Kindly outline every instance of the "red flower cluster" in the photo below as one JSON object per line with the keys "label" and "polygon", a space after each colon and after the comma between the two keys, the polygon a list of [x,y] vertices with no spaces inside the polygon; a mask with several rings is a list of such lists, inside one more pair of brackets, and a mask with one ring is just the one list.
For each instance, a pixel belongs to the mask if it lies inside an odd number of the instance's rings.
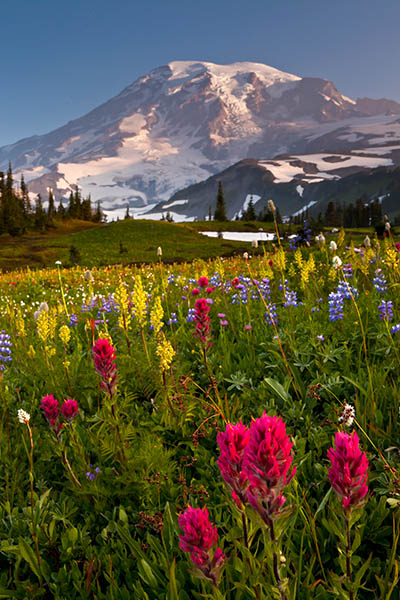
{"label": "red flower cluster", "polygon": [[77,416],[79,410],[78,405],[76,400],[70,399],[65,400],[60,409],[59,406],[59,402],[52,394],[42,397],[41,408],[45,417],[56,436],[57,437],[64,425],[60,420],[61,415],[65,420],[69,422]]}
{"label": "red flower cluster", "polygon": [[205,298],[198,298],[195,303],[195,309],[194,318],[196,325],[196,334],[204,345],[208,342],[208,346],[210,346],[212,342],[209,342],[210,328],[211,319],[208,314],[210,310],[210,306]]}
{"label": "red flower cluster", "polygon": [[327,455],[331,463],[331,467],[328,473],[328,477],[334,490],[339,497],[343,498],[343,507],[345,511],[349,511],[363,504],[363,500],[367,494],[368,490],[367,481],[368,460],[365,453],[360,450],[359,445],[359,438],[354,430],[351,435],[344,432],[337,432],[335,435],[335,448],[331,447],[328,451]]}
{"label": "red flower cluster", "polygon": [[285,501],[282,491],[295,475],[295,468],[291,468],[293,459],[292,450],[292,445],[287,434],[284,422],[278,417],[270,417],[264,412],[262,417],[253,421],[249,429],[240,422],[235,425],[228,424],[225,432],[219,433],[217,439],[221,453],[218,463],[222,477],[231,491],[233,498],[240,508],[247,500],[268,525],[278,514]]}
{"label": "red flower cluster", "polygon": [[112,396],[114,395],[117,375],[117,371],[115,361],[115,350],[108,340],[99,338],[95,343],[92,349],[92,351],[95,369],[101,377],[101,387]]}
{"label": "red flower cluster", "polygon": [[209,281],[207,277],[203,276],[201,276],[198,281],[198,286],[199,284],[200,288],[205,288],[209,285]]}
{"label": "red flower cluster", "polygon": [[179,545],[182,551],[190,553],[191,560],[196,567],[200,569],[203,574],[215,584],[217,583],[219,573],[226,559],[221,549],[217,547],[212,551],[213,547],[217,545],[217,528],[212,526],[210,522],[207,507],[195,509],[189,505],[185,512],[178,517],[178,523],[184,533],[179,538]]}
{"label": "red flower cluster", "polygon": [[250,435],[250,430],[240,421],[235,425],[229,423],[226,428],[225,432],[219,432],[217,436],[217,442],[220,448],[220,456],[217,461],[221,475],[225,482],[228,488],[232,493],[232,497],[240,509],[247,500],[246,493],[248,485],[248,479],[246,474],[243,470],[243,460],[244,452],[248,444]]}
{"label": "red flower cluster", "polygon": [[292,450],[292,445],[286,432],[285,424],[280,417],[270,417],[264,412],[262,417],[253,421],[250,427],[250,440],[245,452],[243,468],[249,480],[250,485],[247,494],[248,501],[267,523],[278,514],[286,499],[282,494],[283,489],[292,479],[296,471],[295,467],[290,471],[293,459]]}

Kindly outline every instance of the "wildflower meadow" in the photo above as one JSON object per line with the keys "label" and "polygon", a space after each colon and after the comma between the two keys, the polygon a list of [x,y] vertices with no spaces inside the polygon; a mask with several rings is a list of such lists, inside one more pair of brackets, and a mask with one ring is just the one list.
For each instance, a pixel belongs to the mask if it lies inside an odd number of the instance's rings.
{"label": "wildflower meadow", "polygon": [[265,247],[261,254],[170,265],[163,264],[161,247],[152,265],[65,269],[59,262],[49,269],[0,273],[0,478],[0,598],[132,600],[253,599],[399,599],[400,481],[400,249],[391,236],[355,244],[341,230],[330,243],[323,237],[310,247],[295,241]]}

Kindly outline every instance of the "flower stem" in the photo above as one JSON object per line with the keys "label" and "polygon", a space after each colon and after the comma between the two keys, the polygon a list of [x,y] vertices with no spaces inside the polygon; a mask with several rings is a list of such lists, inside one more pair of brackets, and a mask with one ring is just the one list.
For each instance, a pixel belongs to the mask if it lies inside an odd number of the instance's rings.
{"label": "flower stem", "polygon": [[28,422],[26,422],[29,434],[31,448],[30,449],[30,492],[31,508],[32,530],[32,537],[35,545],[35,549],[38,563],[39,570],[41,569],[41,565],[40,554],[37,535],[36,534],[36,530],[34,514],[34,490],[33,459],[33,451],[34,449],[32,432],[30,426]]}
{"label": "flower stem", "polygon": [[[345,514],[346,541],[346,574],[348,582],[352,584],[351,561],[351,549],[350,528],[349,518]],[[352,590],[350,590],[349,595],[349,600],[354,600],[354,595]]]}
{"label": "flower stem", "polygon": [[273,521],[274,520],[270,519],[268,525],[270,538],[273,549],[273,570],[276,582],[280,595],[280,600],[287,600],[286,594],[282,586],[282,582],[279,569],[278,554],[279,550],[276,538],[275,537],[274,526]]}

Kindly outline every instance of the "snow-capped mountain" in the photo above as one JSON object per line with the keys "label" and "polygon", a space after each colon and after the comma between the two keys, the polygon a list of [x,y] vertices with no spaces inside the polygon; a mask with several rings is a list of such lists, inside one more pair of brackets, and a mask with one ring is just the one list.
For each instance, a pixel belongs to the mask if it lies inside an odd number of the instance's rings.
{"label": "snow-capped mountain", "polygon": [[15,172],[23,172],[31,193],[45,192],[48,187],[54,188],[57,197],[66,196],[77,184],[84,195],[91,194],[93,202],[99,200],[105,210],[124,210],[129,203],[132,213],[151,209],[161,202],[166,205],[174,192],[208,177],[247,157],[256,158],[272,157],[284,153],[298,153],[358,149],[387,143],[400,144],[400,104],[393,101],[363,99],[355,101],[341,94],[332,83],[324,79],[301,77],[283,72],[263,64],[245,62],[223,65],[197,61],[177,61],[156,69],[137,80],[118,95],[86,115],[42,136],[34,136],[0,148],[0,168],[6,168],[10,160]]}

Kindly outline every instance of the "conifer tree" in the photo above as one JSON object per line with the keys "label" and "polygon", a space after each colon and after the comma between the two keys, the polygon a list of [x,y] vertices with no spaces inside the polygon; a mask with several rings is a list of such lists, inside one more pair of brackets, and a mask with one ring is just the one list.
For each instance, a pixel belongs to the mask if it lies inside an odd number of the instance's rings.
{"label": "conifer tree", "polygon": [[46,218],[46,214],[43,208],[42,202],[40,193],[39,195],[38,193],[35,203],[35,207],[34,220],[35,228],[40,230],[44,230],[46,223],[47,219]]}
{"label": "conifer tree", "polygon": [[48,205],[48,209],[47,214],[49,222],[50,221],[54,218],[55,212],[55,208],[53,192],[51,188],[49,188]]}
{"label": "conifer tree", "polygon": [[225,202],[221,180],[218,183],[218,190],[216,202],[216,207],[214,215],[214,221],[227,221],[226,209]]}
{"label": "conifer tree", "polygon": [[30,219],[31,215],[31,205],[29,195],[28,188],[25,182],[23,174],[21,174],[20,186],[21,194],[23,205],[24,219],[26,224],[29,224]]}
{"label": "conifer tree", "polygon": [[104,218],[100,207],[100,203],[98,200],[95,213],[93,217],[93,221],[98,223],[102,222]]}
{"label": "conifer tree", "polygon": [[57,211],[57,215],[59,218],[64,219],[66,218],[66,211],[61,200],[62,199],[60,199]]}
{"label": "conifer tree", "polygon": [[81,206],[81,218],[86,221],[90,221],[92,218],[92,213],[91,198],[90,193],[87,198],[82,201]]}

